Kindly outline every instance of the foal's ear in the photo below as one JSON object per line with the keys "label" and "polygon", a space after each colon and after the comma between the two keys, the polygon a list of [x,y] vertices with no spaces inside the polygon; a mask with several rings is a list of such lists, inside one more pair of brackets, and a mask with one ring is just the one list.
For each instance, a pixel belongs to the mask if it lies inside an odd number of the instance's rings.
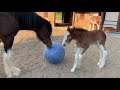
{"label": "foal's ear", "polygon": [[68,26],[67,31],[70,31],[68,32],[73,33],[75,29],[75,27],[71,26],[73,27]]}
{"label": "foal's ear", "polygon": [[70,26],[69,27],[68,25],[67,30],[75,28],[76,27]]}

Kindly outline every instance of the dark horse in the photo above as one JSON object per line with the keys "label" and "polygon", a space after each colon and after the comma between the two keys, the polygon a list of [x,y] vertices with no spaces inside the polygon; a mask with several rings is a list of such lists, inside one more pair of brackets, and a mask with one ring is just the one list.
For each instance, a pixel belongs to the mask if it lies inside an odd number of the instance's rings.
{"label": "dark horse", "polygon": [[37,37],[48,47],[51,47],[52,43],[51,39],[52,27],[50,23],[51,22],[49,22],[38,15],[34,12],[0,12],[0,38],[4,45],[4,49],[5,51],[3,57],[3,61],[5,69],[5,72],[7,77],[19,76],[19,75],[21,71],[16,67],[15,67],[11,58],[12,58],[12,45],[13,47],[14,38],[20,29],[21,30],[34,30],[32,31],[36,32]]}

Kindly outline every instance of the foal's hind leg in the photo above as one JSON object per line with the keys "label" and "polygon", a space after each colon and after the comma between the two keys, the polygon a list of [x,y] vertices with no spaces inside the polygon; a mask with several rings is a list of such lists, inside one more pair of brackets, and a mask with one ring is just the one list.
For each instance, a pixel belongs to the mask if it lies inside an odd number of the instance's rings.
{"label": "foal's hind leg", "polygon": [[101,56],[103,56],[102,59],[101,64],[100,62],[99,68],[103,68],[104,67],[107,56],[107,51],[103,45],[100,45],[100,49],[101,49],[103,55]]}
{"label": "foal's hind leg", "polygon": [[104,45],[100,45],[98,42],[97,45],[100,50],[100,59],[98,63],[96,64],[99,65],[99,68],[103,68],[104,67],[107,56],[107,50],[106,50]]}
{"label": "foal's hind leg", "polygon": [[5,70],[5,72],[8,78],[10,78],[14,76],[14,75],[17,76],[20,74],[20,69],[16,68],[13,64],[12,57],[12,48],[14,37],[10,36],[6,37],[5,36],[2,40],[2,41],[4,44],[4,49],[5,51],[3,57],[3,62]]}
{"label": "foal's hind leg", "polygon": [[102,61],[103,57],[103,54],[100,48],[100,47],[99,43],[96,43],[97,47],[99,48],[100,56],[99,63],[98,61],[97,65],[100,65]]}

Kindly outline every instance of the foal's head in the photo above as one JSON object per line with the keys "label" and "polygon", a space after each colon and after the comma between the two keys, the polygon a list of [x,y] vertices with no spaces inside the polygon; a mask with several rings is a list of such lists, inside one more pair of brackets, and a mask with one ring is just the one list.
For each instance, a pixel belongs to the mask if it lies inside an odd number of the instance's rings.
{"label": "foal's head", "polygon": [[68,26],[66,34],[64,37],[62,44],[64,46],[65,46],[71,42],[73,38],[74,40],[75,37],[75,33],[74,35],[75,27],[70,27]]}

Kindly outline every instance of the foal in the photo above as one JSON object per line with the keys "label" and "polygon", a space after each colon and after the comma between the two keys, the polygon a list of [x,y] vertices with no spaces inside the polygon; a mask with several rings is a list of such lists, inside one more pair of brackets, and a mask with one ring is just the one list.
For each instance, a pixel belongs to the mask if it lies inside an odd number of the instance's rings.
{"label": "foal", "polygon": [[47,47],[51,47],[52,43],[51,39],[52,27],[50,23],[51,22],[49,22],[36,14],[37,13],[31,12],[0,12],[0,38],[4,45],[4,52],[5,50],[3,57],[3,61],[5,69],[6,76],[8,77],[19,76],[20,72],[21,72],[19,68],[15,67],[12,60],[12,48],[14,40],[14,36],[15,37],[19,30],[31,30],[35,32],[37,36]]}
{"label": "foal", "polygon": [[71,27],[73,28],[68,27],[67,30],[66,36],[65,34],[62,44],[64,46],[65,46],[70,43],[73,39],[76,40],[76,44],[78,48],[77,49],[75,56],[75,59],[73,67],[71,70],[71,72],[73,72],[77,69],[75,68],[80,68],[82,55],[83,55],[86,50],[88,49],[91,44],[96,44],[97,46],[100,50],[100,59],[98,63],[96,64],[99,65],[99,68],[103,68],[104,67],[107,55],[107,52],[105,47],[106,37],[105,33],[101,30],[96,30],[90,31],[84,30],[86,29]]}

